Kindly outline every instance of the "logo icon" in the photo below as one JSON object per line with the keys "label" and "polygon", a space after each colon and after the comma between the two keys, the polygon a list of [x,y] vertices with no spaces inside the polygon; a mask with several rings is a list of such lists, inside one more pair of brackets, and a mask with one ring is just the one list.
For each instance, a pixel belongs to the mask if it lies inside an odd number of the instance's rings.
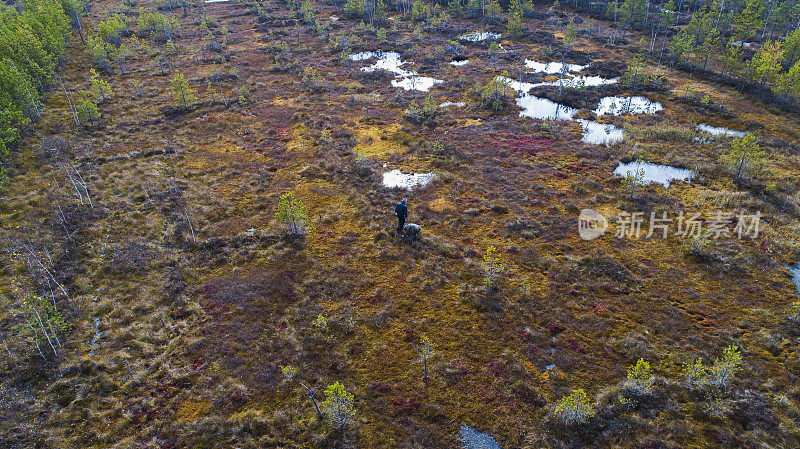
{"label": "logo icon", "polygon": [[588,241],[603,236],[608,227],[608,221],[605,216],[592,209],[583,209],[579,215],[578,226],[578,231],[581,239]]}

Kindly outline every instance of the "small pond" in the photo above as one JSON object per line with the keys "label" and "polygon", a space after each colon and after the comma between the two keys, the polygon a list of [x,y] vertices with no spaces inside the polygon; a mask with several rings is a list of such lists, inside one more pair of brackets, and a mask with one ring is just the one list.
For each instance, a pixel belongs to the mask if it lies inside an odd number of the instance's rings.
{"label": "small pond", "polygon": [[625,97],[609,96],[601,99],[594,113],[599,116],[610,114],[614,115],[631,114],[651,114],[664,109],[661,103],[649,100],[648,98],[640,96]]}
{"label": "small pond", "polygon": [[383,173],[383,186],[389,188],[403,188],[409,190],[417,186],[423,186],[429,183],[434,177],[434,173],[422,173],[404,174],[398,169]]}
{"label": "small pond", "polygon": [[624,139],[624,130],[612,124],[604,124],[589,120],[577,119],[577,122],[581,123],[583,131],[582,141],[587,143],[608,146],[621,141]]}
{"label": "small pond", "polygon": [[610,124],[601,124],[593,121],[573,118],[579,110],[547,99],[534,96],[526,93],[536,85],[530,83],[520,82],[503,77],[497,79],[522,94],[515,99],[516,103],[522,110],[519,114],[523,117],[546,120],[546,119],[559,120],[574,120],[582,125],[583,132],[582,141],[590,144],[609,145],[622,140],[624,136],[622,129]]}
{"label": "small pond", "polygon": [[434,85],[443,83],[443,80],[439,80],[431,77],[419,76],[417,72],[410,70],[405,70],[399,67],[405,63],[397,52],[368,51],[352,54],[349,56],[352,61],[363,61],[376,58],[375,64],[367,67],[362,67],[361,70],[365,72],[372,72],[376,70],[385,70],[395,74],[395,78],[403,78],[392,80],[391,83],[394,87],[400,87],[406,90],[429,91]]}
{"label": "small pond", "polygon": [[598,86],[616,84],[620,78],[615,78],[609,79],[598,76],[577,76],[568,74],[570,77],[548,82],[536,83],[532,87],[552,86],[556,87],[560,86],[564,88],[592,87]]}
{"label": "small pond", "polygon": [[453,102],[448,100],[440,104],[439,107],[444,108],[451,106],[459,107],[463,107],[467,104],[464,102]]}
{"label": "small pond", "polygon": [[476,33],[467,34],[460,36],[458,39],[471,42],[478,42],[483,41],[488,39],[492,39],[492,40],[500,38],[501,34],[497,33],[483,32],[474,32]]}
{"label": "small pond", "polygon": [[586,68],[586,66],[574,64],[555,62],[543,62],[527,59],[525,61],[525,67],[532,69],[534,73],[556,74],[561,73],[563,69],[567,72],[578,72]]}
{"label": "small pond", "polygon": [[620,163],[612,173],[625,177],[629,173],[634,174],[637,170],[643,172],[643,181],[646,183],[656,182],[661,184],[665,187],[669,187],[670,183],[675,180],[682,180],[687,181],[694,177],[694,173],[692,170],[679,168],[666,165],[656,164],[643,161],[633,161],[626,164]]}
{"label": "small pond", "polygon": [[728,128],[711,126],[706,124],[700,124],[696,126],[697,130],[705,132],[715,137],[743,137],[747,134],[742,131],[738,131],[732,130]]}

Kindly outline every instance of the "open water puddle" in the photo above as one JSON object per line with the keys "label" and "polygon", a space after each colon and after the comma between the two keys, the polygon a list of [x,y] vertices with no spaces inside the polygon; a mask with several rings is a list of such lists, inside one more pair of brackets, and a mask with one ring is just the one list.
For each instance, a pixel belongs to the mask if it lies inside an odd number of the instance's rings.
{"label": "open water puddle", "polygon": [[732,130],[728,128],[722,127],[716,127],[705,124],[700,124],[696,126],[697,130],[705,132],[715,137],[743,137],[747,134],[742,131],[738,131]]}
{"label": "open water puddle", "polygon": [[586,66],[574,64],[555,62],[543,62],[527,59],[525,61],[525,67],[532,69],[534,73],[538,73],[553,74],[562,73],[562,69],[566,72],[578,72],[586,68]]}
{"label": "open water puddle", "polygon": [[434,173],[422,173],[404,174],[398,169],[383,173],[383,186],[389,188],[403,188],[409,190],[417,186],[423,186],[429,183],[434,177]]}
{"label": "open water puddle", "polygon": [[695,176],[693,170],[679,168],[666,165],[656,164],[643,161],[633,161],[626,164],[620,163],[612,173],[625,177],[629,173],[635,175],[636,171],[640,171],[644,174],[642,179],[645,183],[656,182],[668,187],[673,180],[682,180],[687,181]]}
{"label": "open water puddle", "polygon": [[573,120],[581,124],[583,131],[582,141],[591,144],[610,145],[623,139],[625,134],[622,129],[610,124],[602,124],[594,121],[574,118],[579,110],[547,99],[529,95],[528,91],[535,86],[534,84],[516,81],[503,77],[498,77],[498,79],[512,89],[522,94],[515,100],[517,105],[522,109],[519,116],[545,120]]}
{"label": "open water puddle", "polygon": [[459,39],[471,42],[478,42],[483,41],[489,39],[496,39],[500,38],[501,34],[496,33],[484,32],[474,32],[476,33],[467,34],[460,36]]}
{"label": "open water puddle", "polygon": [[445,101],[439,105],[439,107],[444,108],[451,106],[459,107],[463,107],[467,104],[464,102],[457,102]]}
{"label": "open water puddle", "polygon": [[385,70],[395,74],[396,79],[390,82],[395,87],[400,87],[406,90],[429,91],[434,85],[443,83],[443,80],[439,80],[431,77],[419,76],[417,72],[410,70],[404,70],[400,66],[406,64],[400,57],[399,53],[395,52],[387,52],[377,51],[373,52],[367,51],[349,55],[352,61],[363,61],[376,58],[375,64],[360,69],[365,72],[372,72],[376,70]]}
{"label": "open water puddle", "polygon": [[610,114],[614,115],[631,114],[651,114],[664,109],[661,103],[649,100],[645,97],[639,96],[627,97],[609,96],[601,99],[594,113],[599,116]]}
{"label": "open water puddle", "polygon": [[608,146],[621,141],[624,139],[624,130],[612,124],[604,124],[589,120],[579,119],[575,121],[581,123],[583,131],[582,141],[587,143]]}

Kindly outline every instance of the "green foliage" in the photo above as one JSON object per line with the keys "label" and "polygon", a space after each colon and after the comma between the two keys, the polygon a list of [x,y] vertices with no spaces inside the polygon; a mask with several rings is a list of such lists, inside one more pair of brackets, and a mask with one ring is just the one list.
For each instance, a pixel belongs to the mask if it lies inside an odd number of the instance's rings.
{"label": "green foliage", "polygon": [[323,84],[322,77],[317,70],[312,67],[306,67],[304,70],[302,81],[306,86],[309,90],[314,91],[318,90]]}
{"label": "green foliage", "polygon": [[419,122],[425,122],[433,120],[438,112],[438,108],[433,96],[429,94],[424,101],[422,107],[419,106],[414,98],[408,110],[408,116],[413,120]]}
{"label": "green foliage", "polygon": [[637,160],[637,162],[635,170],[627,172],[622,182],[624,188],[629,191],[630,198],[633,199],[635,195],[638,188],[643,185],[644,169],[640,168],[641,164],[643,160],[641,156]]}
{"label": "green foliage", "polygon": [[512,37],[519,38],[524,35],[524,27],[521,20],[522,16],[521,11],[513,11],[507,25],[507,34]]}
{"label": "green foliage", "polygon": [[331,426],[337,429],[341,429],[353,421],[355,417],[354,400],[354,395],[350,393],[338,382],[328,387],[325,392],[326,396],[326,400],[322,404],[322,408],[327,419]]}
{"label": "green foliage", "polygon": [[632,28],[643,28],[647,14],[647,4],[646,0],[624,0],[620,6],[619,15],[620,21],[625,25]]}
{"label": "green foliage", "polygon": [[522,17],[526,17],[530,16],[533,11],[533,5],[532,0],[511,0],[509,3],[509,10],[512,14],[519,13]]}
{"label": "green foliage", "polygon": [[179,30],[179,23],[177,17],[168,17],[158,12],[146,12],[144,8],[140,8],[137,25],[141,32],[149,33],[152,36],[159,36],[168,41],[172,41],[173,32]]}
{"label": "green foliage", "polygon": [[502,12],[502,9],[500,5],[497,0],[492,0],[486,8],[485,15],[491,20],[498,18]]}
{"label": "green foliage", "polygon": [[321,314],[319,314],[312,324],[321,331],[326,331],[328,328],[328,324],[326,318]]}
{"label": "green foliage", "polygon": [[673,60],[678,61],[682,61],[687,54],[693,49],[695,40],[693,35],[687,27],[678,32],[671,42],[670,45]]}
{"label": "green foliage", "polygon": [[306,220],[307,214],[306,207],[300,199],[296,199],[290,191],[281,197],[275,217],[279,221],[285,223],[287,234],[291,236],[299,236],[306,234]]}
{"label": "green foliage", "polygon": [[711,393],[708,397],[701,405],[701,408],[703,412],[710,416],[718,418],[722,418],[729,414],[732,410],[729,404],[726,400],[715,393]]}
{"label": "green foliage", "polygon": [[16,143],[21,131],[39,116],[40,95],[50,84],[53,73],[66,48],[66,38],[70,33],[70,21],[60,3],[47,0],[27,0],[22,13],[0,2],[0,149],[3,153]]}
{"label": "green foliage", "polygon": [[78,119],[81,125],[93,124],[100,116],[97,106],[93,100],[87,95],[80,99],[80,100],[76,106],[76,111]]}
{"label": "green foliage", "polygon": [[496,112],[504,106],[507,92],[509,88],[508,84],[508,79],[509,75],[507,71],[504,71],[501,77],[495,77],[485,86],[481,90],[481,96],[488,106],[492,107]]}
{"label": "green foliage", "polygon": [[448,5],[448,11],[454,16],[459,16],[463,15],[464,11],[463,4],[461,0],[449,0]]}
{"label": "green foliage", "polygon": [[244,86],[240,89],[239,94],[238,101],[240,105],[246,105],[250,96],[250,92],[248,88]]}
{"label": "green foliage", "polygon": [[725,391],[730,385],[737,372],[741,371],[741,365],[743,360],[738,347],[734,345],[730,345],[723,351],[723,356],[716,360],[712,366],[708,367],[704,366],[702,360],[698,359],[690,363],[684,364],[684,378],[688,387],[694,389],[711,389],[710,394],[716,394],[720,391]]}
{"label": "green foliage", "polygon": [[292,366],[288,365],[290,366],[284,366],[280,369],[284,377],[287,382],[291,382],[294,378],[298,371],[297,367]]}
{"label": "green foliage", "polygon": [[560,400],[554,411],[555,416],[566,425],[569,426],[586,423],[590,418],[597,413],[593,406],[589,401],[587,395],[583,389],[572,390],[572,394],[564,397]]}
{"label": "green foliage", "polygon": [[182,107],[187,107],[198,100],[192,91],[185,76],[176,70],[172,81],[173,97],[175,102]]}
{"label": "green foliage", "polygon": [[734,40],[739,41],[743,43],[752,38],[763,26],[764,8],[761,0],[749,0],[746,6],[735,16],[733,26],[733,36]]}
{"label": "green foliage", "polygon": [[44,358],[48,358],[42,348],[50,347],[54,356],[58,354],[58,350],[62,345],[60,339],[68,330],[69,326],[62,313],[58,311],[54,302],[32,294],[28,294],[16,301],[21,313],[21,319],[16,329],[18,339],[35,345],[39,354]]}
{"label": "green foliage", "polygon": [[653,381],[650,365],[651,364],[643,359],[639,359],[636,364],[628,369],[627,378],[627,386],[637,394],[644,395],[652,393]]}
{"label": "green foliage", "polygon": [[387,11],[387,3],[383,0],[377,0],[375,3],[373,12],[372,16],[374,21],[378,23],[384,23],[387,19],[388,16]]}
{"label": "green foliage", "polygon": [[795,100],[800,100],[800,61],[796,61],[792,66],[787,73],[780,76],[776,90],[780,93],[795,98]]}
{"label": "green foliage", "polygon": [[90,81],[91,83],[89,91],[96,102],[101,103],[113,96],[113,91],[108,83],[101,78],[95,69],[90,69]]}
{"label": "green foliage", "polygon": [[764,151],[760,150],[760,146],[755,135],[748,132],[745,136],[731,140],[731,150],[724,158],[730,168],[736,173],[736,177],[741,178],[755,177],[759,174],[764,164]]}
{"label": "green foliage", "polygon": [[647,81],[648,77],[645,71],[645,64],[644,55],[641,53],[637,53],[628,65],[622,77],[622,83],[634,89],[643,84]]}
{"label": "green foliage", "polygon": [[303,19],[306,24],[313,26],[315,22],[314,13],[314,6],[312,0],[305,0],[300,8],[300,11],[303,15]]}
{"label": "green foliage", "polygon": [[346,15],[355,18],[360,18],[364,16],[366,12],[366,5],[365,0],[346,0],[344,7],[344,11]]}
{"label": "green foliage", "polygon": [[432,14],[429,3],[421,0],[415,0],[413,3],[411,13],[413,20],[418,21],[425,21]]}
{"label": "green foliage", "polygon": [[718,359],[712,366],[707,369],[707,378],[706,382],[711,386],[719,388],[723,390],[727,389],[737,372],[741,370],[742,357],[738,347],[734,345],[730,345],[724,351],[722,357]]}
{"label": "green foliage", "polygon": [[781,69],[781,61],[783,57],[783,52],[780,41],[771,41],[761,47],[751,61],[749,71],[754,81],[758,81],[762,84],[769,82],[771,83],[777,81],[777,76]]}
{"label": "green foliage", "polygon": [[783,47],[784,49],[784,55],[783,53],[784,60],[787,64],[791,65],[800,60],[800,28],[797,28],[791,33],[786,37]]}
{"label": "green foliage", "polygon": [[467,15],[471,17],[476,17],[483,14],[484,6],[484,0],[468,0],[467,2],[466,9]]}
{"label": "green foliage", "polygon": [[702,388],[706,374],[706,369],[701,359],[696,359],[695,361],[684,364],[683,374],[687,387],[693,389]]}

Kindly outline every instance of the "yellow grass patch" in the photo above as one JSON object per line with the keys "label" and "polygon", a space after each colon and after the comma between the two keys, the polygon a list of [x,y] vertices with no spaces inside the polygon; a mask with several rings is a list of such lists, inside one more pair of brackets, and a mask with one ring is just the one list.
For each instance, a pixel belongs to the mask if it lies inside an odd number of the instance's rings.
{"label": "yellow grass patch", "polygon": [[211,408],[211,404],[209,401],[193,400],[190,399],[182,402],[178,409],[176,416],[180,421],[194,421],[207,415]]}

